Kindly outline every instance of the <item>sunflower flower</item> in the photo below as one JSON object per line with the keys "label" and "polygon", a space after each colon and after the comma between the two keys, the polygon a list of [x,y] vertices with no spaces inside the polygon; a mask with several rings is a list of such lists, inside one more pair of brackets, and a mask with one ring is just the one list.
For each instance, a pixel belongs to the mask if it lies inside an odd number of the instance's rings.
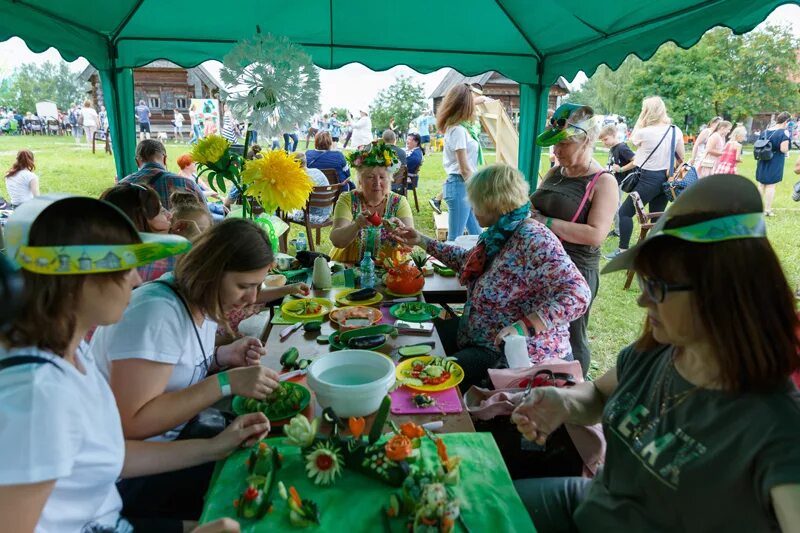
{"label": "sunflower flower", "polygon": [[313,449],[306,457],[306,469],[308,476],[316,485],[328,485],[334,482],[337,476],[341,475],[343,468],[344,460],[339,447],[327,441],[323,441],[316,444]]}
{"label": "sunflower flower", "polygon": [[206,165],[214,165],[219,162],[230,148],[230,142],[226,139],[219,135],[210,135],[199,140],[193,147],[191,152],[192,158],[196,163]]}
{"label": "sunflower flower", "polygon": [[314,185],[310,178],[294,157],[281,150],[274,150],[266,153],[262,159],[247,160],[242,175],[242,182],[248,186],[248,194],[255,196],[266,211],[270,212],[278,208],[285,212],[289,212],[305,207]]}

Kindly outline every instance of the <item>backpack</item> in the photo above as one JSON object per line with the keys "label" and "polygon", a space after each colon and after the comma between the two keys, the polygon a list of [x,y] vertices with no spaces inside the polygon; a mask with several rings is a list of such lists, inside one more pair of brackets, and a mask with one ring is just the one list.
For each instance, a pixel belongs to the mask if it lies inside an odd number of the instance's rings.
{"label": "backpack", "polygon": [[[771,140],[764,137],[758,139],[754,142],[753,151],[754,158],[758,161],[768,161],[772,159],[774,154]],[[766,136],[766,129],[762,135]]]}

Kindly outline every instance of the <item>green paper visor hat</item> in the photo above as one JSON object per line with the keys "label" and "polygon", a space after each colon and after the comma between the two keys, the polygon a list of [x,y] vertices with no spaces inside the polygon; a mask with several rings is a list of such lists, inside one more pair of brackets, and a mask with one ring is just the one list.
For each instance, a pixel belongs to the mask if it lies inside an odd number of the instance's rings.
{"label": "green paper visor hat", "polygon": [[[766,237],[766,226],[763,216],[763,206],[757,189],[751,181],[738,175],[714,175],[702,179],[683,192],[659,219],[643,241],[612,259],[602,270],[603,274],[621,270],[629,270],[633,268],[636,259],[643,247],[654,240],[668,236],[695,243],[713,243],[741,239]],[[727,212],[737,213],[716,218],[689,225],[665,229],[666,225],[675,217],[706,212],[722,213]]]}
{"label": "green paper visor hat", "polygon": [[95,199],[59,194],[35,197],[18,207],[8,220],[5,229],[7,255],[14,263],[16,267],[39,274],[52,275],[90,274],[122,271],[145,265],[157,260],[183,253],[191,248],[191,243],[183,237],[167,234],[139,233],[142,242],[130,244],[100,244],[53,246],[32,246],[28,245],[30,229],[37,218],[46,210],[54,205],[77,200],[98,202],[111,207],[136,232],[135,227],[128,217],[118,208],[110,203]]}
{"label": "green paper visor hat", "polygon": [[593,110],[591,107],[578,104],[563,104],[556,109],[549,121],[547,128],[538,136],[536,141],[538,145],[545,147],[551,146],[577,135],[586,135],[588,131],[593,125],[595,119]]}

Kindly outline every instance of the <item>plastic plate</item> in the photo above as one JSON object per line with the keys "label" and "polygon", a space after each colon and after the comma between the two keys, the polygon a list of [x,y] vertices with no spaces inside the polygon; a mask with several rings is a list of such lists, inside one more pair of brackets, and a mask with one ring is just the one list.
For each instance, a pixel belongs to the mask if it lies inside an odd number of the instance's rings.
{"label": "plastic plate", "polygon": [[[390,314],[394,317],[409,322],[420,322],[429,321],[439,316],[441,309],[435,305],[422,302],[407,302],[393,305],[390,309]],[[416,309],[420,312],[412,312],[411,309]]]}
{"label": "plastic plate", "polygon": [[[436,392],[446,390],[456,386],[464,379],[464,370],[456,363],[452,361],[453,369],[451,375],[445,382],[434,385],[427,385],[415,386],[406,384],[405,386],[411,389],[426,392]],[[400,362],[396,368],[396,376],[398,381],[413,378],[410,374],[411,368],[414,362],[418,361],[425,362],[435,359],[441,359],[441,357],[435,356],[421,356],[407,359]]]}
{"label": "plastic plate", "polygon": [[372,298],[366,300],[354,301],[347,299],[347,295],[360,289],[347,289],[339,292],[336,296],[336,302],[341,305],[348,306],[370,306],[378,303],[383,300],[383,295],[379,292]]}
{"label": "plastic plate", "polygon": [[[288,409],[275,410],[271,405],[265,402],[259,402],[260,410],[272,421],[277,421],[287,419],[292,417],[304,410],[309,404],[311,396],[309,391],[301,385],[289,381],[280,383],[285,389],[299,390],[302,396],[297,407],[292,407]],[[254,411],[245,409],[245,402],[249,399],[239,396],[234,396],[232,403],[232,410],[238,415],[246,414]]]}
{"label": "plastic plate", "polygon": [[[301,299],[288,301],[281,305],[281,310],[284,316],[290,318],[303,320],[318,319],[323,317],[333,309],[333,304],[329,300],[321,298],[303,298]],[[322,307],[318,312],[314,313],[306,314],[302,312],[303,306],[310,301],[318,304]]]}

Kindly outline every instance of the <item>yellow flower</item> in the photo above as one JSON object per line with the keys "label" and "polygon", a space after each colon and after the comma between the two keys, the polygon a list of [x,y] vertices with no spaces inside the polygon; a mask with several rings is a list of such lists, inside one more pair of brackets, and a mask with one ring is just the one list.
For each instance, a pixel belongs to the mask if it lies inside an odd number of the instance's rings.
{"label": "yellow flower", "polygon": [[263,159],[248,160],[245,164],[241,177],[244,184],[248,185],[247,194],[254,195],[268,212],[278,208],[287,213],[304,207],[312,191],[314,184],[297,159],[281,150],[274,150],[265,153]]}
{"label": "yellow flower", "polygon": [[387,167],[390,167],[392,164],[392,162],[390,154],[388,150],[385,150],[383,156],[384,154],[384,159]]}
{"label": "yellow flower", "polygon": [[198,141],[194,146],[191,153],[193,160],[197,163],[207,165],[217,163],[224,155],[230,147],[230,142],[226,139],[218,135],[210,135]]}

